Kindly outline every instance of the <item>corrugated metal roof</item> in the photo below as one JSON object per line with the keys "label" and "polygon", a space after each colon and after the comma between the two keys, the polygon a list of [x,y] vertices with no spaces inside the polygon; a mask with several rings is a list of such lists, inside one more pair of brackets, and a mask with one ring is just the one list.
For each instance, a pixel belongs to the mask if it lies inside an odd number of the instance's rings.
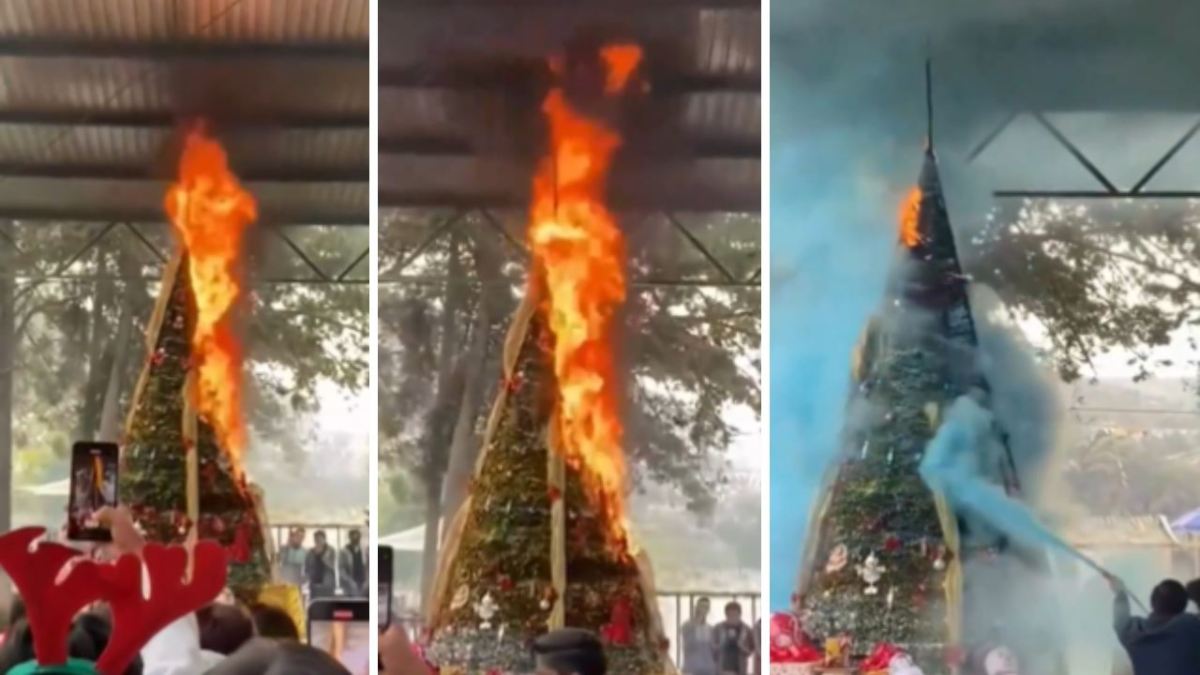
{"label": "corrugated metal roof", "polygon": [[187,113],[208,112],[217,117],[244,117],[259,119],[290,112],[311,115],[367,114],[369,110],[369,74],[367,61],[354,59],[300,60],[272,56],[231,59],[175,58],[158,61],[145,58],[105,58],[0,56],[0,112],[22,112],[77,115],[79,124],[88,121],[88,115],[109,112],[146,112]]}
{"label": "corrugated metal roof", "polygon": [[6,0],[0,7],[0,37],[36,40],[59,38],[128,42],[158,42],[188,40],[221,42],[322,43],[337,42],[366,43],[369,33],[369,0]]}
{"label": "corrugated metal roof", "polygon": [[380,13],[380,199],[384,206],[450,205],[511,206],[525,202],[533,158],[539,154],[543,127],[537,100],[545,86],[537,70],[581,32],[594,32],[642,44],[651,93],[627,128],[623,153],[639,157],[614,168],[611,191],[615,203],[686,210],[759,210],[760,83],[760,8],[756,2],[735,0],[564,2],[493,2],[456,0],[442,3],[386,2]]}
{"label": "corrugated metal roof", "polygon": [[264,219],[281,222],[366,224],[368,217],[367,171],[369,156],[369,0],[10,0],[0,5],[0,217],[161,220],[162,181],[173,174],[178,131],[184,121],[204,116],[227,147],[233,167],[257,193]]}

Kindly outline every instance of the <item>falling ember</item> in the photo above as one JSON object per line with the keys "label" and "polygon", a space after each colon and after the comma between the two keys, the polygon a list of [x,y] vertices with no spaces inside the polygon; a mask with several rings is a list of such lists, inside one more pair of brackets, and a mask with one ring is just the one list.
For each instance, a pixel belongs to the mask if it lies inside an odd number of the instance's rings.
{"label": "falling ember", "polygon": [[912,249],[921,243],[921,237],[919,231],[919,217],[922,194],[919,187],[914,186],[907,193],[900,206],[899,217],[900,228],[899,233],[901,243],[906,247]]}
{"label": "falling ember", "polygon": [[[528,239],[536,262],[532,282],[545,290],[544,308],[554,340],[553,359],[558,391],[558,436],[565,459],[582,473],[589,496],[603,511],[615,540],[627,542],[624,503],[626,469],[622,447],[623,426],[619,414],[613,350],[609,340],[614,314],[625,300],[624,237],[604,203],[606,180],[613,155],[622,142],[618,133],[599,120],[588,118],[572,108],[561,89],[555,87],[545,98],[542,109],[549,123],[550,151],[543,159],[535,176]],[[634,45],[610,45],[600,51],[606,68],[606,94],[620,94],[641,59],[641,49]]]}
{"label": "falling ember", "polygon": [[195,404],[200,416],[212,426],[220,447],[225,449],[239,474],[246,441],[246,432],[241,406],[242,353],[231,326],[231,312],[241,293],[236,271],[245,230],[257,217],[257,208],[253,197],[243,189],[228,166],[226,155],[219,142],[207,136],[202,129],[192,129],[186,137],[180,162],[178,180],[169,188],[165,203],[167,213],[184,246],[190,285],[195,299],[195,320],[191,337],[192,359],[197,377]]}

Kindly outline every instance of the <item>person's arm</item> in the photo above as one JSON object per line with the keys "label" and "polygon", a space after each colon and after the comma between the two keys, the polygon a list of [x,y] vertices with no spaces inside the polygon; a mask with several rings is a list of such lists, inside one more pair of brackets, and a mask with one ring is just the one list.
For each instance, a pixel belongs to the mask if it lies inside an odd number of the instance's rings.
{"label": "person's arm", "polygon": [[407,634],[402,626],[395,624],[380,636],[379,643],[380,672],[385,673],[403,675],[430,675],[431,671],[413,650],[408,638]]}
{"label": "person's arm", "polygon": [[1136,637],[1137,629],[1137,623],[1131,614],[1128,592],[1121,581],[1113,577],[1108,577],[1109,584],[1115,593],[1113,608],[1113,628],[1120,642],[1126,646]]}

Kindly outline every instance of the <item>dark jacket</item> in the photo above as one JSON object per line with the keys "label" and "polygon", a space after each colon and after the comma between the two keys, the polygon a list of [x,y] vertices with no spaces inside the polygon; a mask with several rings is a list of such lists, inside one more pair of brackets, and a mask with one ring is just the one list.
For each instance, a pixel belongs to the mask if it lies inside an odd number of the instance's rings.
{"label": "dark jacket", "polygon": [[1171,616],[1152,614],[1148,618],[1131,617],[1128,595],[1123,591],[1118,593],[1114,602],[1114,625],[1118,638],[1129,654],[1135,675],[1200,675],[1200,617],[1187,613]]}

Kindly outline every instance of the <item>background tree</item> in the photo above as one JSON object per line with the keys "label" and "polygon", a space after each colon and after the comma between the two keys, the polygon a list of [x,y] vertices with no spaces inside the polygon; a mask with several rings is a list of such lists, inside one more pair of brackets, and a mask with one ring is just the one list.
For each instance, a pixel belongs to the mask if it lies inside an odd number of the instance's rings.
{"label": "background tree", "polygon": [[[1200,324],[1200,208],[1193,202],[1134,200],[1122,202],[1064,202],[1043,200],[1002,204],[990,217],[987,227],[964,248],[968,272],[996,290],[1016,317],[1033,319],[1043,327],[1050,341],[1049,354],[1063,380],[1070,382],[1093,370],[1096,356],[1115,349],[1129,353],[1129,365],[1138,367],[1138,379],[1149,377],[1155,368],[1174,364],[1154,358],[1153,349],[1169,344],[1173,332]],[[1195,339],[1188,337],[1189,346],[1195,351]]]}

